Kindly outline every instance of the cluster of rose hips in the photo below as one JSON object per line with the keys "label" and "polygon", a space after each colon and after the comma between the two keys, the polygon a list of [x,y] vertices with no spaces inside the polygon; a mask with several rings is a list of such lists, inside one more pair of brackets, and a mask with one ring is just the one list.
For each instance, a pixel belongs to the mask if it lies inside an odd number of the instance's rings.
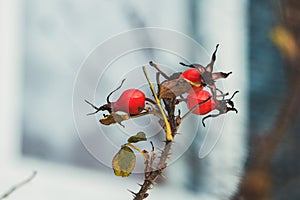
{"label": "cluster of rose hips", "polygon": [[[232,73],[217,72],[213,72],[213,68],[216,57],[216,53],[219,45],[217,45],[210,62],[206,67],[199,64],[192,64],[188,65],[180,62],[181,65],[191,68],[184,71],[175,73],[170,76],[166,75],[155,63],[150,62],[151,66],[156,68],[159,74],[163,76],[166,80],[161,83],[158,82],[158,95],[159,99],[174,99],[178,100],[177,103],[184,101],[191,112],[197,115],[204,115],[209,113],[214,110],[216,110],[220,113],[214,114],[209,114],[202,119],[203,126],[205,127],[204,120],[210,117],[216,117],[230,111],[238,112],[234,107],[232,99],[238,91],[234,92],[231,98],[225,99],[228,93],[224,93],[216,87],[215,82],[217,79],[226,78]],[[122,112],[128,115],[127,119],[133,116],[136,116],[148,112],[149,108],[145,108],[146,101],[155,106],[155,101],[146,97],[142,91],[137,89],[128,89],[123,92],[116,102],[112,102],[109,100],[110,96],[121,87],[124,81],[123,80],[121,85],[115,90],[110,93],[107,98],[107,102],[104,106],[97,107],[87,101],[86,102],[92,106],[96,111],[89,114],[94,114],[100,111],[108,111],[110,115],[104,115],[104,118],[100,122],[107,125],[113,123],[119,123],[123,120],[122,115],[113,115],[117,112]],[[120,120],[110,118],[110,117],[114,118],[121,116]],[[184,98],[183,94],[187,94],[187,98]],[[209,88],[210,92],[204,89]],[[113,121],[106,122],[110,119]]]}

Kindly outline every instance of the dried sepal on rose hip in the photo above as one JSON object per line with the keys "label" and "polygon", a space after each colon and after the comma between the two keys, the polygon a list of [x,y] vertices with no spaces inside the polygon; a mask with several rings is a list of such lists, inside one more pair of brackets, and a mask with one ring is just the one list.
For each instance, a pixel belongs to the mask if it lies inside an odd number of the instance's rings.
{"label": "dried sepal on rose hip", "polygon": [[188,108],[191,110],[193,114],[202,115],[208,114],[210,112],[214,110],[216,110],[220,112],[217,114],[210,114],[206,116],[202,119],[202,123],[205,128],[205,124],[204,121],[208,118],[212,117],[216,117],[222,114],[224,114],[230,111],[235,111],[236,113],[238,112],[236,108],[234,108],[234,103],[232,100],[235,95],[238,91],[234,92],[234,93],[229,99],[225,99],[224,96],[228,95],[228,93],[220,95],[223,99],[219,100],[217,98],[213,98],[213,96],[208,91],[204,90],[194,89],[192,92],[191,90],[188,96],[187,95],[187,100],[186,100]]}
{"label": "dried sepal on rose hip", "polygon": [[181,65],[192,68],[182,73],[183,78],[195,83],[201,83],[202,86],[207,86],[211,89],[214,99],[216,96],[217,89],[215,85],[215,80],[222,78],[227,78],[232,72],[227,73],[221,72],[213,72],[214,62],[215,64],[216,58],[216,54],[218,49],[219,43],[212,55],[210,63],[205,67],[200,64],[192,64],[188,65],[182,62],[180,62]]}

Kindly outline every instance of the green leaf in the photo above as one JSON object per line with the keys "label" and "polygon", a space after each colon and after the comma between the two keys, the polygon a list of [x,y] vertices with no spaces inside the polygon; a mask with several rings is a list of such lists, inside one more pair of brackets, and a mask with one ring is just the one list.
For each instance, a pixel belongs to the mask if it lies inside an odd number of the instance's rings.
{"label": "green leaf", "polygon": [[135,136],[131,136],[128,140],[129,143],[136,143],[142,141],[146,141],[147,140],[146,136],[144,132],[138,132]]}
{"label": "green leaf", "polygon": [[128,147],[124,145],[125,146],[122,146],[118,153],[114,156],[112,163],[112,165],[114,172],[116,176],[128,177],[134,169],[136,161],[136,157],[133,151]]}

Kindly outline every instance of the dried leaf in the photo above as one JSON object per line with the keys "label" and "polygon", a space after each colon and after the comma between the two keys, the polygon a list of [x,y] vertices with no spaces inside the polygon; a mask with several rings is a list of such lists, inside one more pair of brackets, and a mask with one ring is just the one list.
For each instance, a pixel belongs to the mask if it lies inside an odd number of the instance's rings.
{"label": "dried leaf", "polygon": [[122,146],[119,152],[115,155],[113,159],[112,164],[113,169],[116,176],[128,177],[134,169],[136,161],[136,157],[132,149],[127,146],[123,145],[125,146]]}
{"label": "dried leaf", "polygon": [[174,98],[183,94],[190,90],[192,86],[191,85],[191,84],[184,79],[180,78],[179,78],[177,79],[176,79],[164,82],[160,85],[159,94],[159,98],[162,99]]}
{"label": "dried leaf", "polygon": [[128,140],[129,143],[136,143],[142,141],[147,141],[147,140],[146,136],[144,132],[138,132],[135,136],[131,136]]}
{"label": "dried leaf", "polygon": [[114,112],[111,113],[111,114],[99,120],[101,124],[108,125],[109,125],[113,124],[118,123],[120,124],[122,121],[127,120],[131,117],[130,116],[126,114],[118,114]]}

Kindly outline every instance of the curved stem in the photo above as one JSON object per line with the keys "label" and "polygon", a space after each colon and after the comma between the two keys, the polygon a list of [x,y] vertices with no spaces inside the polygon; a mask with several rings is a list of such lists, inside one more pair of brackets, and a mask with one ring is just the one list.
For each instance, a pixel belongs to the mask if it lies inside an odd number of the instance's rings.
{"label": "curved stem", "polygon": [[165,112],[162,107],[160,100],[157,95],[155,91],[154,87],[149,78],[146,70],[145,66],[143,66],[143,71],[147,80],[148,83],[150,87],[150,89],[156,101],[158,107],[163,117],[165,124],[166,137],[167,141],[172,141],[173,139],[171,128],[170,124],[168,120]]}
{"label": "curved stem", "polygon": [[108,102],[106,103],[111,103],[109,99],[112,94],[121,88],[125,80],[126,79],[123,79],[120,85],[121,86],[119,86],[108,95],[106,101]]}

